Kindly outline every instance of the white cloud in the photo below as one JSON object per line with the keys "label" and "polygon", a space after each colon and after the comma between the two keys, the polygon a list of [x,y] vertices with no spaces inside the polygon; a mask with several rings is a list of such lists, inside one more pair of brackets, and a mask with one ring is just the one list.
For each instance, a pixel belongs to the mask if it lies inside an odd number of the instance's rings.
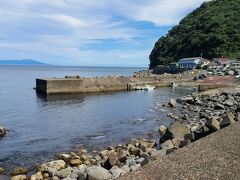
{"label": "white cloud", "polygon": [[[119,1],[113,0],[103,0],[105,1],[93,0],[84,1],[78,0],[0,0],[0,46],[3,50],[11,52],[8,55],[14,54],[23,56],[25,53],[27,59],[30,54],[31,58],[46,59],[50,59],[55,62],[55,59],[62,57],[65,59],[72,59],[72,62],[80,62],[84,64],[93,63],[97,58],[99,62],[104,63],[104,60],[117,64],[121,62],[130,62],[131,59],[136,62],[144,57],[146,61],[141,60],[141,64],[148,64],[148,55],[153,45],[144,47],[148,50],[136,49],[132,49],[126,50],[112,47],[113,51],[100,51],[95,49],[83,50],[82,47],[87,44],[97,42],[102,39],[106,39],[125,42],[127,48],[131,42],[133,47],[139,45],[139,43],[130,39],[146,37],[150,31],[159,31],[161,26],[177,24],[181,18],[201,4],[205,0],[151,0],[147,1],[143,0],[123,0]],[[142,29],[135,25],[140,21],[144,21],[152,23],[156,26],[151,29]],[[4,56],[0,54],[0,60]],[[130,24],[133,26],[128,26]]]}
{"label": "white cloud", "polygon": [[47,15],[46,17],[50,19],[52,19],[63,24],[63,25],[67,25],[71,27],[76,28],[87,27],[88,25],[88,23],[87,22],[71,16],[62,14],[56,14],[52,15]]}

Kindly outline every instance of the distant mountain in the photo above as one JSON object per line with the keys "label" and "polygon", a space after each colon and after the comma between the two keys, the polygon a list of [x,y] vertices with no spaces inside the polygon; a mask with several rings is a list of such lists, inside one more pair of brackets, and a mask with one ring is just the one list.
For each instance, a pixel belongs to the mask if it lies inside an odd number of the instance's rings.
{"label": "distant mountain", "polygon": [[0,65],[28,65],[41,66],[45,66],[49,65],[35,60],[25,59],[23,60],[0,60]]}
{"label": "distant mountain", "polygon": [[165,65],[169,63],[174,62],[182,58],[191,57],[197,57],[201,56],[208,59],[211,59],[215,57],[225,57],[236,58],[237,54],[240,50],[240,0],[214,0],[207,2],[205,2],[198,8],[181,20],[180,24],[172,28],[166,36],[160,38],[156,43],[150,55],[150,69],[151,69],[159,65]]}

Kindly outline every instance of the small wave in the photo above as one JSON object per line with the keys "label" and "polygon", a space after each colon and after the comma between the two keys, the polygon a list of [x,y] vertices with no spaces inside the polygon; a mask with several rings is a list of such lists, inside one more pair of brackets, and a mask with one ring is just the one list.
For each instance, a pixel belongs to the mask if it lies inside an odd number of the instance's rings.
{"label": "small wave", "polygon": [[88,135],[87,137],[91,139],[101,139],[106,137],[106,134],[94,134],[92,135]]}

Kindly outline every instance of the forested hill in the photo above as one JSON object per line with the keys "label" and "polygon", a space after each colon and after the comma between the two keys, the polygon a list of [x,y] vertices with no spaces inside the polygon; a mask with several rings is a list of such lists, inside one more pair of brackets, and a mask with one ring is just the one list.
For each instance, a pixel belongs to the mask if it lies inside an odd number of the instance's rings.
{"label": "forested hill", "polygon": [[238,51],[240,51],[240,0],[215,0],[203,3],[199,8],[195,10],[180,21],[179,25],[178,25],[171,29],[165,37],[161,37],[155,44],[154,48],[150,55],[150,70],[158,65],[164,65],[169,63],[174,62],[181,58],[201,56],[211,59],[215,57],[225,56],[235,58]]}

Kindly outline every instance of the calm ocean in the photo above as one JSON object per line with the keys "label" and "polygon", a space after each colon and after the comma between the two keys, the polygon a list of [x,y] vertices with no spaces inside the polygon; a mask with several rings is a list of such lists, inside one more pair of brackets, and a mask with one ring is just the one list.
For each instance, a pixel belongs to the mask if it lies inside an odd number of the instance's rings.
{"label": "calm ocean", "polygon": [[162,109],[162,103],[166,103],[170,98],[175,98],[191,92],[185,91],[181,91],[173,92],[171,89],[163,88],[147,92],[140,91],[86,94],[41,96],[37,95],[33,89],[36,78],[57,77],[63,77],[66,75],[78,75],[86,77],[113,75],[121,75],[130,76],[136,71],[142,70],[144,68],[100,68],[78,67],[16,67],[0,66],[0,125],[4,126],[10,131],[8,135],[0,140],[0,166],[4,166],[8,169],[14,166],[32,166],[39,162],[50,160],[57,153],[70,151],[83,146],[90,149],[100,149],[109,145],[124,142],[133,137],[143,136],[149,132],[155,131],[160,124],[167,124],[171,121],[166,116],[167,112]]}

